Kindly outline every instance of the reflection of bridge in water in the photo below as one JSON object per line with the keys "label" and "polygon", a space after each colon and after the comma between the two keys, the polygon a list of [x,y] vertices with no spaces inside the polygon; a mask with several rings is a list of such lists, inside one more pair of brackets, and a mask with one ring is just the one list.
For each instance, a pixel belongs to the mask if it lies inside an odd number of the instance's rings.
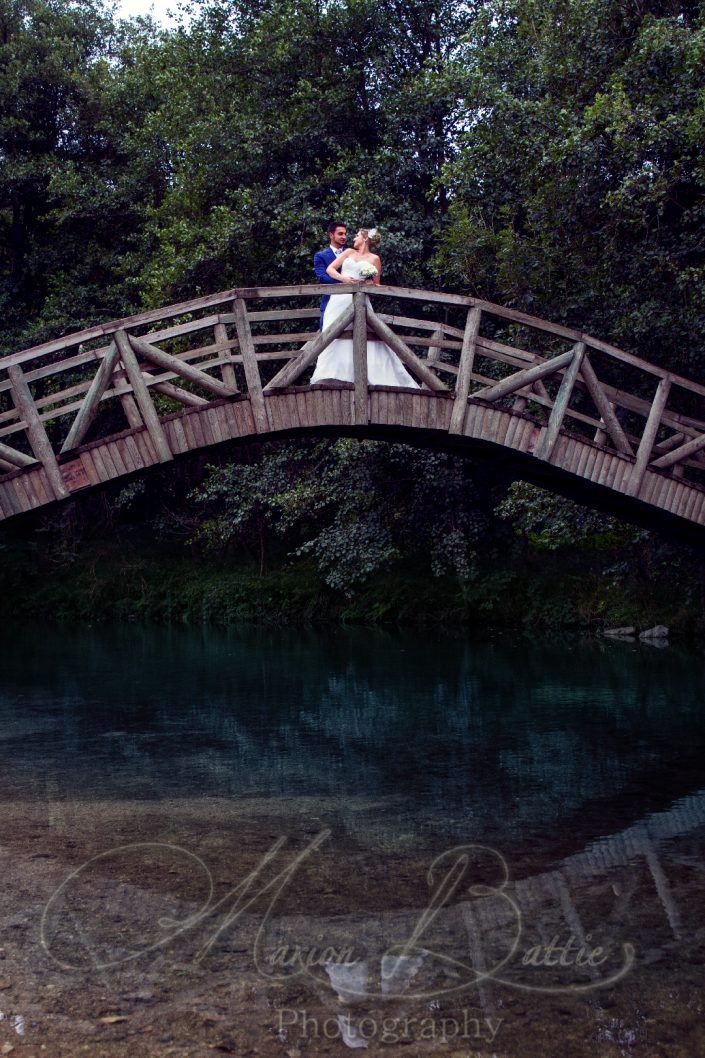
{"label": "reflection of bridge in water", "polygon": [[[575,330],[468,297],[395,287],[356,289],[352,304],[324,334],[310,329],[319,315],[311,299],[332,292],[329,285],[234,289],[84,330],[0,359],[0,521],[201,449],[231,441],[321,432],[390,438],[453,450],[502,455],[519,475],[647,523],[666,525],[699,539],[705,522],[705,387]],[[422,386],[419,391],[368,386],[365,350],[368,333],[387,342]],[[353,340],[355,382],[326,387],[304,385],[315,360],[328,343],[347,331]]]}

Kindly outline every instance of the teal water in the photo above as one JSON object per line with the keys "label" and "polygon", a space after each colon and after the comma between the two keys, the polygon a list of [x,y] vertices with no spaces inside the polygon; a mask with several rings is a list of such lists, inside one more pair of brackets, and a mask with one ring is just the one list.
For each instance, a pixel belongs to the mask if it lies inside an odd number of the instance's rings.
{"label": "teal water", "polygon": [[[705,672],[700,655],[675,648],[575,639],[494,638],[355,630],[167,630],[130,627],[91,629],[23,629],[3,656],[0,702],[4,960],[13,987],[0,994],[9,1039],[72,1055],[79,1044],[95,1054],[206,1054],[208,1047],[232,1046],[231,1053],[342,1052],[351,1047],[422,1052],[508,1055],[705,1054],[699,1015],[704,945],[702,844],[705,837]],[[182,933],[174,929],[205,904],[209,883],[224,900],[281,838],[277,863],[315,844],[269,914],[264,895],[213,937],[211,910]],[[438,881],[462,861],[468,871],[420,935],[413,930]],[[337,966],[335,953],[349,949],[351,967]],[[383,1040],[383,1019],[398,1019]],[[261,924],[266,943],[254,943]]]}

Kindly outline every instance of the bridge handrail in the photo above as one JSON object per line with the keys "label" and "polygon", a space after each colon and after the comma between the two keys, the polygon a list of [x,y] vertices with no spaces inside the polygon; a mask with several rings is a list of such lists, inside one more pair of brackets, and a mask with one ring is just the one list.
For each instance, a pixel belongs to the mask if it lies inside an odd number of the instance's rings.
{"label": "bridge handrail", "polygon": [[[680,477],[689,469],[698,485],[705,482],[705,385],[668,371],[576,329],[466,295],[387,285],[302,284],[270,287],[237,287],[96,325],[0,358],[0,475],[40,463],[50,472],[54,494],[64,496],[60,464],[83,443],[105,401],[118,400],[131,429],[146,427],[161,460],[172,459],[153,400],[157,392],[182,406],[197,407],[219,398],[249,398],[258,433],[271,429],[267,398],[280,389],[301,383],[325,347],[344,332],[352,335],[354,370],[354,423],[362,425],[368,415],[367,339],[373,336],[388,344],[425,389],[453,397],[449,433],[463,434],[469,401],[509,403],[514,412],[530,411],[545,428],[535,454],[548,462],[567,426],[634,464],[624,486],[627,495],[639,495],[648,468]],[[353,293],[350,305],[325,332],[311,329],[318,320],[317,297]],[[306,307],[261,308],[251,302],[307,298]],[[514,326],[543,335],[543,340],[515,340]],[[376,299],[393,299],[392,315],[373,308]],[[689,396],[673,402],[670,395],[676,385]],[[20,448],[7,445],[5,438],[21,434]],[[98,429],[114,428],[114,417],[97,422]],[[644,373],[632,382],[625,368]],[[506,341],[499,341],[504,323],[510,325]],[[409,302],[425,306],[419,316]],[[67,434],[63,424],[73,415]]]}
{"label": "bridge handrail", "polygon": [[[299,284],[285,286],[263,287],[238,287],[139,313],[80,330],[0,358],[0,371],[12,366],[25,364],[35,359],[103,337],[109,337],[118,331],[160,321],[207,308],[213,308],[239,299],[248,300],[287,297],[316,297],[349,292],[345,287],[341,289],[322,284]],[[700,395],[705,397],[705,385],[663,368],[611,344],[581,331],[474,297],[437,291],[380,284],[366,289],[367,294],[383,297],[422,300],[468,308],[476,308],[489,315],[576,342],[583,342],[590,348]],[[61,362],[53,364],[55,370],[61,370]]]}

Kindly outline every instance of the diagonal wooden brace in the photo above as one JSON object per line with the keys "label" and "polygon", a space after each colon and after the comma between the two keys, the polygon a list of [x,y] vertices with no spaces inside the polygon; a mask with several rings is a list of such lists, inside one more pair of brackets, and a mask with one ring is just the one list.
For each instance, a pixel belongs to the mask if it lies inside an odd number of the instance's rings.
{"label": "diagonal wooden brace", "polygon": [[617,418],[613,406],[609,401],[586,354],[583,358],[580,374],[603,422],[606,430],[617,450],[621,453],[627,455],[633,455],[633,449]]}
{"label": "diagonal wooden brace", "polygon": [[573,358],[573,349],[535,366],[517,372],[486,390],[477,392],[473,395],[485,401],[493,401],[509,395],[550,375],[567,366]]}
{"label": "diagonal wooden brace", "polygon": [[705,434],[701,434],[677,448],[655,460],[651,463],[652,468],[665,469],[674,465],[696,453],[705,447]]}
{"label": "diagonal wooden brace", "polygon": [[404,341],[381,320],[368,301],[366,307],[367,319],[370,326],[375,332],[397,355],[404,365],[433,391],[447,391],[448,387],[430,370],[425,361],[416,356]]}
{"label": "diagonal wooden brace", "polygon": [[0,458],[14,469],[37,465],[37,459],[4,444],[0,443]]}
{"label": "diagonal wooden brace", "polygon": [[237,391],[198,368],[167,353],[155,346],[138,337],[130,336],[130,342],[133,348],[143,359],[156,366],[174,373],[211,393],[218,398],[225,398],[235,395]]}
{"label": "diagonal wooden brace", "polygon": [[573,350],[572,360],[565,372],[555,399],[546,430],[534,454],[538,459],[550,460],[552,454],[558,439],[561,428],[584,356],[586,347],[584,342],[578,342]]}
{"label": "diagonal wooden brace", "polygon": [[100,401],[110,381],[114,369],[118,360],[118,350],[114,340],[105,355],[102,359],[81,407],[77,414],[61,449],[61,454],[80,445],[96,415]]}
{"label": "diagonal wooden brace", "polygon": [[289,361],[264,388],[265,392],[293,384],[300,375],[315,361],[322,351],[346,329],[353,320],[354,316],[354,308],[352,304],[325,330],[320,332],[303,346],[296,358]]}
{"label": "diagonal wooden brace", "polygon": [[659,382],[645,425],[641,440],[637,451],[636,460],[626,484],[625,493],[630,496],[638,496],[652,451],[663,413],[665,409],[672,383],[668,377],[663,377]]}
{"label": "diagonal wooden brace", "polygon": [[153,444],[160,463],[170,461],[173,457],[167,438],[159,419],[138,363],[137,357],[126,332],[118,330],[115,335],[115,339],[126,374],[129,381],[143,420]]}

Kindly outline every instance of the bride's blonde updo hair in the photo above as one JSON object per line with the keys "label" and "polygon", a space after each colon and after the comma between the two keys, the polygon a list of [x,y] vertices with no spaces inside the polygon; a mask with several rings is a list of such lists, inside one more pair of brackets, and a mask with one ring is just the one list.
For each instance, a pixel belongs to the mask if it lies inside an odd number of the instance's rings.
{"label": "bride's blonde updo hair", "polygon": [[374,227],[367,228],[363,227],[360,232],[368,241],[370,248],[377,246],[381,241],[381,234],[378,228]]}

